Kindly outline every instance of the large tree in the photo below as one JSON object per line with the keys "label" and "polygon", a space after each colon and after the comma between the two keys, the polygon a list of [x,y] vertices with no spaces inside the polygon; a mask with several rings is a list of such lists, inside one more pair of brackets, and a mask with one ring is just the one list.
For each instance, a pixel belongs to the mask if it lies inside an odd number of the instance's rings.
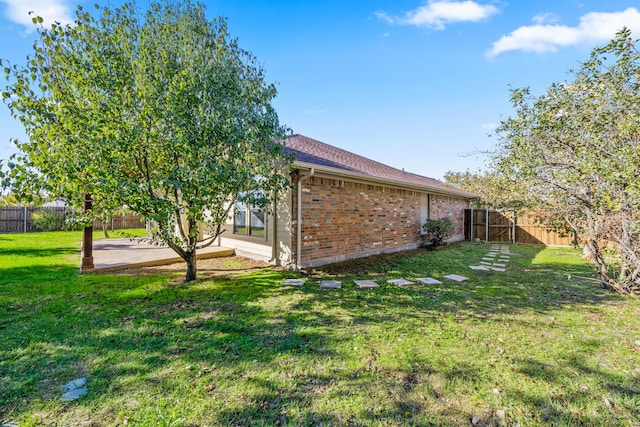
{"label": "large tree", "polygon": [[[201,4],[166,2],[152,4],[146,14],[140,14],[130,2],[119,8],[99,8],[92,14],[78,8],[74,25],[43,27],[39,17],[34,17],[39,36],[25,65],[3,63],[8,82],[3,97],[13,115],[22,121],[30,141],[15,141],[21,152],[8,163],[14,188],[23,195],[37,187],[49,195],[76,200],[80,194],[91,193],[98,202],[124,204],[158,225],[154,238],[172,248],[187,262],[186,280],[196,279],[196,250],[210,244],[222,233],[234,201],[238,199],[264,208],[287,181],[280,171],[291,161],[282,148],[287,129],[281,125],[271,102],[276,95],[275,86],[266,82],[264,70],[251,54],[241,49],[229,34],[224,19],[208,20]],[[206,224],[207,238],[202,241],[198,223]]]}
{"label": "large tree", "polygon": [[532,197],[529,193],[529,190],[522,180],[514,180],[508,179],[503,175],[493,170],[481,170],[474,172],[467,171],[463,172],[459,172],[449,171],[445,173],[444,178],[445,183],[475,194],[478,197],[472,201],[472,207],[477,208],[485,208],[511,210],[520,210],[529,208],[533,206]]}
{"label": "large tree", "polygon": [[623,28],[607,46],[595,49],[589,59],[583,63],[580,69],[572,73],[573,80],[553,85],[541,96],[533,97],[527,88],[513,90],[510,96],[517,113],[502,123],[497,132],[501,139],[495,162],[496,170],[507,179],[523,181],[536,197],[537,206],[545,208],[559,218],[565,220],[577,231],[596,267],[599,280],[605,287],[623,293],[637,293],[640,289],[640,56],[629,31]]}

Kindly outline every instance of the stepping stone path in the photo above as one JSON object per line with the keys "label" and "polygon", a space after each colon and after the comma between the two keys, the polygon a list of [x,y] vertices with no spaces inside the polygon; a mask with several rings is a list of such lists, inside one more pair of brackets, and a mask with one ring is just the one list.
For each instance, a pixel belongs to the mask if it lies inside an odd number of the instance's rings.
{"label": "stepping stone path", "polygon": [[[499,272],[505,272],[507,264],[511,258],[509,258],[510,252],[509,247],[501,245],[492,245],[490,251],[483,258],[479,266],[468,266],[473,270],[489,270]],[[483,267],[485,268],[478,268]]]}
{"label": "stepping stone path", "polygon": [[444,278],[460,283],[465,281],[469,279],[467,277],[454,274],[450,274],[450,275],[443,276]]}
{"label": "stepping stone path", "polygon": [[360,289],[367,289],[376,288],[380,286],[375,282],[371,280],[354,280],[354,283],[359,286]]}
{"label": "stepping stone path", "polygon": [[[470,269],[476,271],[487,271],[506,272],[506,268],[507,264],[510,260],[509,255],[510,255],[509,246],[493,245],[490,250],[477,265],[468,265]],[[86,382],[85,378],[80,378],[65,385],[65,393],[63,400],[74,400],[87,393],[86,387],[83,387]],[[372,280],[354,280],[354,283],[361,289],[371,289],[380,287],[380,285]],[[320,286],[321,289],[341,289],[342,285],[342,281],[328,280],[322,280]],[[425,285],[439,285],[444,283],[430,276],[425,278],[416,278],[415,281]],[[302,287],[306,282],[306,280],[300,279],[285,279],[281,285],[285,286]],[[416,283],[402,278],[387,280],[387,283],[399,286],[403,286],[415,284]],[[444,275],[443,278],[459,283],[467,281],[468,277],[455,274]],[[0,424],[0,427],[5,427],[5,425]]]}
{"label": "stepping stone path", "polygon": [[402,278],[398,279],[390,280],[388,280],[388,283],[393,284],[397,286],[402,286],[414,284],[414,282],[409,281]]}
{"label": "stepping stone path", "polygon": [[78,378],[71,381],[64,385],[62,389],[64,393],[61,399],[64,402],[72,401],[77,399],[87,394],[86,382],[86,378]]}
{"label": "stepping stone path", "polygon": [[320,285],[321,290],[322,289],[340,289],[341,287],[341,282],[339,281],[327,280],[323,280]]}
{"label": "stepping stone path", "polygon": [[440,281],[433,278],[416,278],[415,280],[420,283],[427,285],[436,284],[440,284],[444,283]]}

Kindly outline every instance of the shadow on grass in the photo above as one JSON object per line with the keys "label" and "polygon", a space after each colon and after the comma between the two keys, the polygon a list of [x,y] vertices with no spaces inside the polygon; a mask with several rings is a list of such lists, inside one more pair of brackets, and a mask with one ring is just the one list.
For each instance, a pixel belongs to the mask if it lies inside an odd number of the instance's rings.
{"label": "shadow on grass", "polygon": [[[0,287],[3,287],[4,296],[24,296],[33,292],[43,292],[44,286],[48,286],[50,282],[59,280],[68,279],[79,275],[79,267],[70,266],[69,264],[50,264],[48,265],[35,265],[20,267],[4,268],[0,269]],[[2,302],[0,299],[0,306]]]}
{"label": "shadow on grass", "polygon": [[[439,323],[443,316],[456,316],[442,328],[455,326],[455,321],[474,318],[482,323],[493,316],[526,312],[543,313],[576,304],[590,305],[614,302],[617,297],[575,280],[549,275],[550,264],[532,265],[535,249],[518,250],[507,273],[476,274],[465,270],[471,283],[401,288],[388,285],[372,290],[360,290],[346,283],[354,278],[371,278],[381,283],[400,274],[409,278],[463,272],[457,269],[471,257],[480,257],[484,248],[462,247],[447,248],[448,253],[417,253],[413,258],[398,257],[372,267],[365,277],[359,272],[331,270],[312,275],[313,282],[299,289],[278,287],[283,277],[294,274],[265,269],[239,277],[213,278],[179,285],[171,284],[169,275],[160,274],[147,276],[97,275],[76,277],[75,270],[68,267],[9,268],[10,275],[23,277],[23,286],[31,286],[28,277],[58,277],[56,284],[34,282],[41,292],[29,291],[19,306],[0,305],[2,331],[6,345],[0,351],[0,375],[7,386],[0,390],[0,418],[28,415],[43,402],[58,400],[61,385],[78,376],[89,376],[89,395],[76,404],[91,408],[101,405],[109,395],[134,394],[141,388],[151,396],[165,396],[205,400],[216,392],[225,400],[232,392],[235,400],[212,406],[211,419],[222,425],[285,424],[318,425],[404,424],[411,425],[467,423],[476,415],[485,426],[502,422],[492,409],[482,411],[460,404],[451,405],[452,393],[445,384],[459,382],[467,384],[492,383],[483,369],[455,360],[440,362],[446,369],[411,349],[399,349],[399,366],[391,368],[380,361],[374,349],[351,360],[355,367],[340,364],[354,336],[361,337],[366,347],[368,326],[417,330],[426,323]],[[532,358],[516,358],[513,362],[521,375],[554,384],[571,370],[603,379],[614,397],[624,398],[637,387],[609,372],[588,369],[580,359],[567,359],[559,369]],[[534,394],[515,389],[510,391],[518,405],[531,407],[532,414],[526,421],[559,423],[577,418],[566,409]],[[345,289],[325,291],[318,289],[321,276],[345,280]],[[353,398],[359,399],[356,406],[341,410],[313,405],[319,399],[329,399],[338,405]],[[580,266],[563,269],[563,275],[589,274]],[[584,352],[596,351],[598,343],[583,342]],[[153,424],[150,418],[139,417],[139,424]],[[588,390],[585,399],[601,399]],[[594,420],[586,415],[578,420],[589,424]],[[397,346],[397,341],[379,345]],[[102,424],[116,423],[112,417]],[[13,298],[21,293],[16,287]],[[64,409],[72,412],[75,404]]]}
{"label": "shadow on grass", "polygon": [[[334,300],[344,309],[355,308],[358,313],[362,313],[362,303],[368,308],[362,320],[378,321],[375,308],[384,311],[399,298],[421,317],[426,313],[457,312],[480,316],[513,313],[533,310],[541,312],[564,308],[572,304],[585,305],[594,305],[618,301],[618,296],[601,288],[589,278],[594,274],[585,264],[566,265],[552,262],[532,265],[532,261],[543,248],[538,246],[513,247],[511,257],[506,272],[488,271],[473,271],[467,266],[477,264],[489,249],[483,245],[464,244],[453,245],[443,250],[435,252],[420,250],[411,251],[409,257],[398,254],[391,256],[379,256],[332,265],[312,271],[308,276],[317,285],[321,279],[342,280],[345,288],[354,289],[353,279],[371,279],[384,286],[376,289],[346,292]],[[387,280],[400,277],[411,280],[420,277],[433,277],[443,281],[443,285],[425,285],[417,284],[405,287],[396,287],[386,284]],[[467,276],[469,280],[461,284],[442,278],[451,273]],[[408,309],[403,315],[412,316]],[[306,301],[307,306],[313,302]]]}
{"label": "shadow on grass", "polygon": [[60,248],[48,248],[50,247],[42,248],[4,248],[0,247],[0,257],[20,256],[23,257],[54,257],[62,255],[78,254],[80,256],[79,250],[75,248],[68,248],[64,247]]}

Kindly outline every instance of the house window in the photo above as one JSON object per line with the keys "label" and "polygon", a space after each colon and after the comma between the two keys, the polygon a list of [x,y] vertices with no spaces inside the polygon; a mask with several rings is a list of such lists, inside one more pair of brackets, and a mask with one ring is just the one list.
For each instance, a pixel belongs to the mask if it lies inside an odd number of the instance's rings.
{"label": "house window", "polygon": [[234,234],[265,238],[266,234],[265,229],[265,215],[264,210],[254,207],[247,203],[239,201],[235,203],[234,210]]}

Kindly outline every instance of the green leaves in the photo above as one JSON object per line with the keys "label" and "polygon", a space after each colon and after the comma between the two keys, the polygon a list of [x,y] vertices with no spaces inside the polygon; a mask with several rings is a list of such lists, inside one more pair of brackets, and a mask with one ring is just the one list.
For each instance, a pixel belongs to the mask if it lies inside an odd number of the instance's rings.
{"label": "green leaves", "polygon": [[281,141],[287,133],[270,103],[276,96],[275,86],[264,81],[264,72],[252,55],[240,48],[228,32],[224,18],[207,21],[202,4],[154,2],[146,13],[140,13],[131,2],[119,8],[99,8],[95,18],[78,7],[75,26],[38,27],[39,38],[25,66],[4,69],[10,81],[2,96],[14,116],[23,122],[30,141],[18,145],[24,154],[24,165],[12,177],[14,187],[24,194],[44,192],[72,200],[87,192],[107,206],[128,206],[159,225],[157,238],[167,243],[187,260],[198,245],[196,220],[209,221],[210,239],[215,239],[227,217],[230,203],[237,193],[261,190],[268,194],[286,187],[289,181],[279,171],[293,160],[285,154]]}
{"label": "green leaves", "polygon": [[[500,138],[500,148],[494,159],[495,170],[508,181],[520,182],[536,196],[538,207],[551,210],[555,219],[562,219],[570,223],[589,247],[603,284],[621,292],[630,293],[640,291],[640,239],[632,230],[637,230],[640,224],[638,209],[640,198],[635,184],[640,174],[640,94],[639,90],[640,56],[628,29],[622,29],[608,46],[595,49],[579,70],[573,72],[574,80],[552,85],[542,96],[532,97],[528,89],[513,89],[510,96],[517,114],[502,122],[497,131]],[[610,262],[601,253],[606,246],[618,247],[617,258]]]}

